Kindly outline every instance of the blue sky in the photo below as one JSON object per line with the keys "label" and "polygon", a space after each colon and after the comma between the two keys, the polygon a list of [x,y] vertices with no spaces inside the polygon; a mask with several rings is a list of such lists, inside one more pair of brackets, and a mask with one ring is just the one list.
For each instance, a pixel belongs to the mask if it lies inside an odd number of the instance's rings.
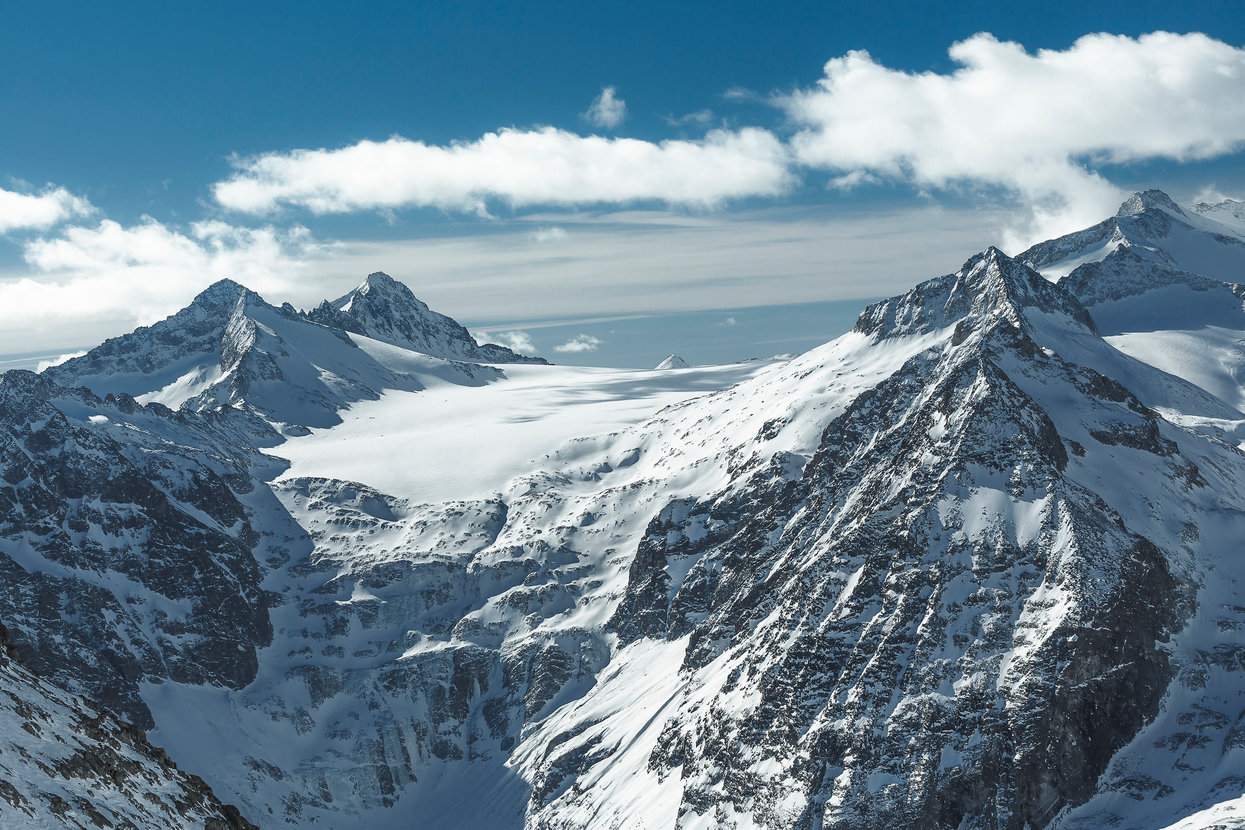
{"label": "blue sky", "polygon": [[[0,191],[41,200],[0,203],[0,355],[71,351],[171,312],[223,271],[275,299],[305,305],[345,291],[371,270],[384,270],[409,283],[423,299],[480,331],[528,337],[552,360],[645,365],[653,353],[705,346],[700,362],[769,352],[779,333],[803,349],[841,330],[841,314],[809,315],[802,305],[874,298],[951,268],[988,243],[1019,245],[1098,217],[1120,192],[1153,184],[1187,200],[1204,193],[1243,197],[1241,97],[1245,10],[1235,3],[549,3],[441,3],[85,4],[6,4],[0,52]],[[698,314],[763,308],[757,327],[709,348]],[[1085,116],[1067,104],[1067,75],[1083,75],[1084,109],[1120,111],[1119,118]],[[1145,61],[1160,61],[1196,76],[1155,91]],[[931,114],[911,114],[945,92],[947,121],[925,134]],[[597,347],[556,353],[561,338]],[[365,187],[360,173],[394,169]],[[1210,37],[1155,39],[1156,30]],[[1126,40],[1077,41],[1100,31]],[[820,85],[837,59],[834,90]],[[983,31],[1022,50],[972,37]],[[602,164],[623,173],[593,178]],[[956,77],[971,63],[977,80]],[[989,122],[1019,123],[1014,133]]]}

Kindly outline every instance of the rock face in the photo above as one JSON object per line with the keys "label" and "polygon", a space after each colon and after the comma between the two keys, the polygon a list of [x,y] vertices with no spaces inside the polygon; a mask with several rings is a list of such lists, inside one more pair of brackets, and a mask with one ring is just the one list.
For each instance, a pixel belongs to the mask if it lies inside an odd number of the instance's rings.
{"label": "rock face", "polygon": [[252,680],[258,668],[257,650],[272,638],[268,612],[273,599],[260,587],[261,571],[252,553],[256,536],[237,491],[255,491],[249,459],[230,445],[234,432],[229,415],[207,420],[183,417],[161,406],[139,407],[129,398],[100,400],[85,390],[64,390],[30,372],[12,371],[0,376],[0,571],[9,590],[0,593],[0,614],[15,631],[16,648],[29,667],[62,687],[94,699],[147,728],[154,722],[139,692],[140,684],[172,680],[238,689]]}
{"label": "rock face", "polygon": [[[203,303],[175,338],[147,329],[144,348],[112,345],[123,384],[157,344],[200,342],[224,366],[249,366],[247,390],[181,409],[66,388],[29,372],[0,375],[0,566],[17,590],[0,599],[0,615],[15,626],[17,648],[58,683],[154,726],[156,741],[266,825],[582,828],[1014,828],[1163,827],[1195,814],[1230,816],[1245,773],[1245,612],[1237,598],[1245,573],[1237,551],[1245,521],[1245,457],[1231,438],[1245,418],[1228,400],[1116,350],[1094,311],[1116,300],[1174,285],[1217,303],[1223,283],[1184,264],[1236,249],[1165,198],[1147,191],[1098,228],[1027,252],[1028,262],[1070,266],[1062,285],[991,247],[952,272],[867,309],[844,337],[721,391],[686,400],[618,432],[575,440],[484,497],[432,503],[333,477],[281,478],[282,464],[261,449],[299,438],[275,407],[296,366],[374,359],[399,351],[400,324],[364,308],[393,287],[379,278],[314,321],[247,296]],[[376,406],[404,407],[401,387],[378,385]],[[84,363],[103,384],[110,375],[104,353]],[[359,391],[324,399],[327,412]]]}
{"label": "rock face", "polygon": [[222,804],[202,780],[179,770],[163,750],[148,743],[142,730],[118,719],[91,702],[66,693],[34,675],[17,661],[6,628],[0,626],[0,672],[0,824],[6,827],[51,828],[157,827],[202,830],[258,830],[232,805]]}
{"label": "rock face", "polygon": [[369,275],[359,287],[334,302],[325,301],[308,315],[309,319],[327,326],[360,334],[418,352],[449,359],[488,363],[548,363],[544,359],[521,355],[503,346],[495,344],[478,344],[465,328],[451,318],[433,311],[414,296],[408,287],[381,271]]}

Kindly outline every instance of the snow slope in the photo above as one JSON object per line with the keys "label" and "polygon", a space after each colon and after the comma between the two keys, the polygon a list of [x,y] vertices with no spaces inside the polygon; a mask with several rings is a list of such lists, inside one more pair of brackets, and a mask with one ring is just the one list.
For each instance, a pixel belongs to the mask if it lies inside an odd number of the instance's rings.
{"label": "snow slope", "polygon": [[666,406],[739,382],[766,369],[773,362],[751,362],[686,371],[672,376],[655,376],[650,372],[579,367],[506,366],[504,378],[479,388],[452,382],[429,384],[420,392],[389,391],[376,401],[360,402],[343,414],[343,424],[286,442],[273,452],[291,461],[284,478],[318,477],[360,482],[390,495],[426,502],[492,497],[506,490],[511,480],[545,466],[569,439],[616,432]]}

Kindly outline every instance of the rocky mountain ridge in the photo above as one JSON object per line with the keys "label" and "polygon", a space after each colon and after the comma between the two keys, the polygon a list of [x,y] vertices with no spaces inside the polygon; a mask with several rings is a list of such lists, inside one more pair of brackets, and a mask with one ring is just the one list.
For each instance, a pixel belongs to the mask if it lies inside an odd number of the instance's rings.
{"label": "rocky mountain ridge", "polygon": [[[386,390],[416,390],[440,379],[475,385],[500,376],[490,363],[545,362],[538,358],[526,358],[500,346],[478,346],[463,327],[426,307],[403,285],[382,274],[374,274],[344,301],[346,312],[326,303],[308,315],[287,304],[277,307],[232,280],[223,279],[201,292],[187,308],[162,321],[108,341],[86,354],[45,370],[43,375],[63,386],[84,386],[100,394],[128,394],[143,403],[154,402],[201,411],[224,406],[243,406],[272,422],[296,431],[338,423],[337,412],[355,401],[376,399]],[[386,349],[384,344],[397,345],[399,350]]]}

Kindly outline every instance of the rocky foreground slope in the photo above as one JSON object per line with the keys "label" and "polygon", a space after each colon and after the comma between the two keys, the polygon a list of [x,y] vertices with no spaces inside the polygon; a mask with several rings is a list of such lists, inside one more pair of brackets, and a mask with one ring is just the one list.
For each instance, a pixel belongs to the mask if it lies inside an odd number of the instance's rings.
{"label": "rocky foreground slope", "polygon": [[[270,306],[236,286],[217,286],[183,314],[45,375],[0,375],[0,427],[7,431],[0,484],[0,565],[26,589],[1,598],[19,648],[53,680],[150,724],[169,753],[266,826],[726,827],[941,828],[1206,827],[1244,821],[1245,611],[1237,598],[1245,569],[1237,554],[1245,525],[1245,457],[1236,444],[1245,415],[1211,383],[1189,381],[1118,349],[1093,312],[1102,303],[1182,284],[1214,307],[1225,276],[1191,269],[1237,255],[1232,236],[1150,191],[1126,202],[1118,218],[1015,259],[989,248],[953,272],[865,310],[851,334],[728,388],[688,399],[613,432],[574,439],[513,476],[444,502],[393,486],[387,465],[429,458],[413,426],[389,457],[316,476],[285,475],[284,448],[330,436],[346,405],[395,423],[418,396],[445,382],[492,403],[553,367],[483,367],[414,354],[368,313],[327,323]],[[396,295],[379,282],[322,317]],[[480,452],[514,435],[499,404],[496,430],[480,433]],[[291,397],[316,404],[282,409],[281,385],[305,377]],[[280,371],[238,372],[234,352]],[[1066,288],[1029,266],[1067,268]],[[253,322],[246,349],[222,346]],[[179,411],[157,402],[177,391]],[[89,378],[92,392],[61,385]]]}
{"label": "rocky foreground slope", "polygon": [[199,777],[181,771],[163,750],[148,743],[142,729],[119,720],[98,705],[66,693],[40,679],[18,662],[6,629],[0,625],[0,826],[15,828],[182,828],[198,830],[257,830],[231,805],[223,805]]}

